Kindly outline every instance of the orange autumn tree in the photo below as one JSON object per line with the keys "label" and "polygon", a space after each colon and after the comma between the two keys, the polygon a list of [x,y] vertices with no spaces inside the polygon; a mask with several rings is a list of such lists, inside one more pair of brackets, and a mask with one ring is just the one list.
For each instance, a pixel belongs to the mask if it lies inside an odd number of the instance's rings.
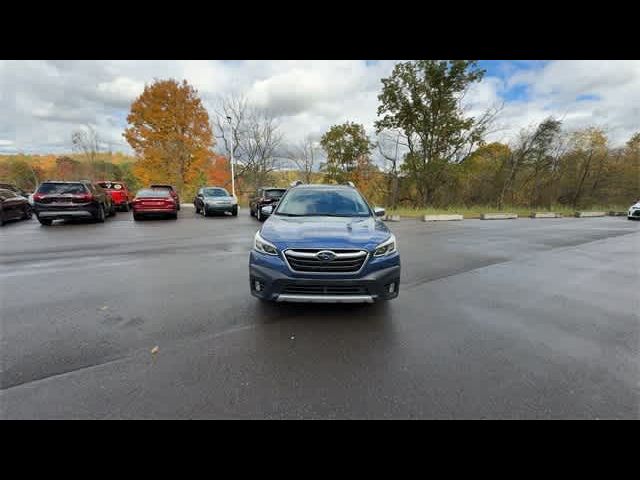
{"label": "orange autumn tree", "polygon": [[221,155],[214,155],[212,160],[207,170],[207,185],[216,186],[225,188],[229,191],[231,191],[231,178],[230,163],[228,159]]}
{"label": "orange autumn tree", "polygon": [[210,125],[208,112],[204,107],[195,89],[184,80],[180,83],[172,79],[155,81],[150,85],[146,85],[144,91],[132,104],[127,120],[129,125],[123,135],[138,157],[133,171],[143,184],[156,183],[170,183],[175,185],[183,195],[191,195],[199,186],[213,156],[214,137]]}

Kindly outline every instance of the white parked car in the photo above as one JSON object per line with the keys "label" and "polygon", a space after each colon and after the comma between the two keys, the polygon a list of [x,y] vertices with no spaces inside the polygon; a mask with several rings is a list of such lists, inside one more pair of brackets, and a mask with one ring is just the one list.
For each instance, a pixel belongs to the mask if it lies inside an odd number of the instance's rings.
{"label": "white parked car", "polygon": [[637,219],[640,220],[640,201],[638,201],[638,202],[631,206],[628,211],[628,218],[629,220],[633,219]]}

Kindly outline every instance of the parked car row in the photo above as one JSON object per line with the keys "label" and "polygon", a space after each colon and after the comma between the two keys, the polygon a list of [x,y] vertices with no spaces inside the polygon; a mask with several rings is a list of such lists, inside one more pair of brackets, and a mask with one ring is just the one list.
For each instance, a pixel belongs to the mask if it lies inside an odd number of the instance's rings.
{"label": "parked car row", "polygon": [[126,211],[133,210],[133,219],[138,220],[144,217],[161,215],[176,218],[180,205],[178,193],[173,185],[157,184],[141,190],[133,197],[125,182],[107,180],[92,182],[88,180],[68,181],[49,180],[41,183],[34,193],[28,193],[12,184],[4,183],[0,184],[0,226],[9,220],[32,218],[33,212],[41,224],[47,226],[60,219],[83,219],[104,222],[106,217],[115,215],[117,210]]}

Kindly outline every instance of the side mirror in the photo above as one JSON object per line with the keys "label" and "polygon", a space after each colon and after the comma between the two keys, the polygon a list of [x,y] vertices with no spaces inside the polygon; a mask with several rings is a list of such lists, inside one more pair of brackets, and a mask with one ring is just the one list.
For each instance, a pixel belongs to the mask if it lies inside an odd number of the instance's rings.
{"label": "side mirror", "polygon": [[375,207],[374,210],[375,216],[380,217],[386,216],[385,215],[385,209],[380,207]]}
{"label": "side mirror", "polygon": [[261,208],[261,213],[264,215],[271,215],[273,211],[273,206],[269,205],[268,205]]}

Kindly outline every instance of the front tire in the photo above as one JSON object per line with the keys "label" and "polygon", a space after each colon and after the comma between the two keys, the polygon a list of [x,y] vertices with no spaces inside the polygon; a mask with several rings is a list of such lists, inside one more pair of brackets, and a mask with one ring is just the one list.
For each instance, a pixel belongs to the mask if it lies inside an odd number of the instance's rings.
{"label": "front tire", "polygon": [[234,217],[238,215],[238,208],[236,205],[232,210],[232,216],[234,216]]}
{"label": "front tire", "polygon": [[208,217],[209,216],[209,212],[207,211],[206,206],[203,206],[202,210],[202,214],[204,217]]}
{"label": "front tire", "polygon": [[130,210],[130,208],[129,203],[125,203],[122,207],[122,211],[127,212],[131,211]]}
{"label": "front tire", "polygon": [[51,226],[52,222],[52,220],[50,219],[43,219],[39,217],[38,216],[38,220],[41,225],[46,226]]}
{"label": "front tire", "polygon": [[142,220],[142,216],[134,212],[133,215],[134,222],[135,221],[140,221]]}

